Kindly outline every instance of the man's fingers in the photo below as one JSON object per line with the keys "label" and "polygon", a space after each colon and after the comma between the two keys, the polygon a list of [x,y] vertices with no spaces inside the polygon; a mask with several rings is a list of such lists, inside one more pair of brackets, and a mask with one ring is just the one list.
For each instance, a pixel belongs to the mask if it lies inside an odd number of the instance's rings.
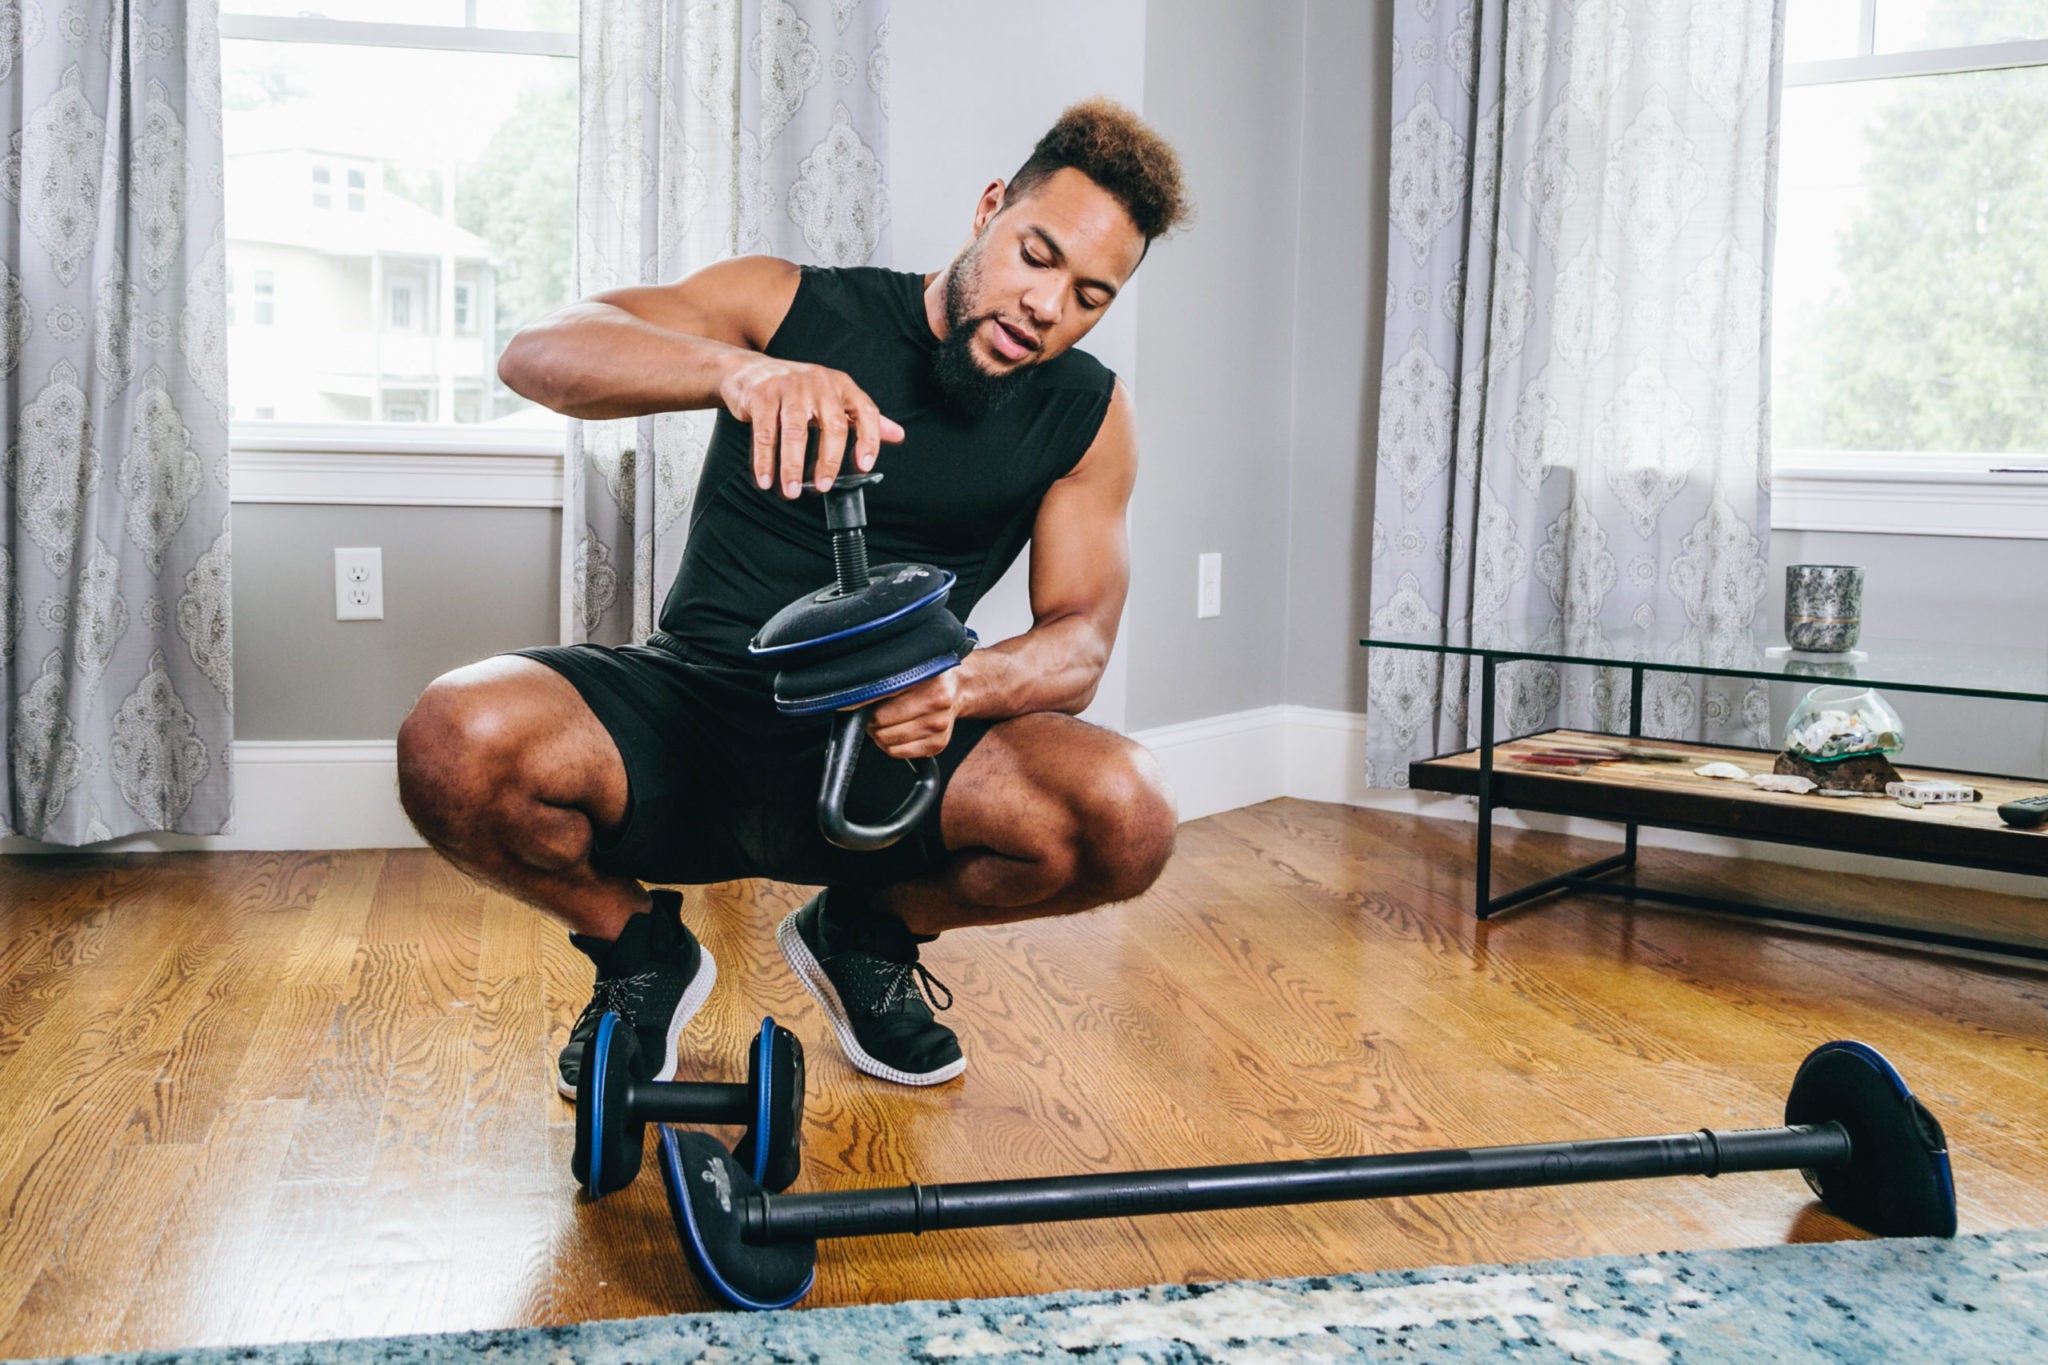
{"label": "man's fingers", "polygon": [[870,727],[870,737],[877,748],[892,758],[907,759],[934,756],[942,752],[950,741],[952,726],[948,723],[935,732],[919,725],[876,728]]}
{"label": "man's fingers", "polygon": [[851,406],[855,432],[854,463],[858,471],[867,472],[872,469],[878,455],[880,439],[880,414],[872,403],[863,398]]}
{"label": "man's fingers", "polygon": [[827,412],[820,415],[818,453],[813,476],[814,482],[820,493],[829,488],[841,465],[847,441],[847,422],[842,414]]}
{"label": "man's fingers", "polygon": [[882,441],[893,444],[902,442],[905,438],[904,428],[898,423],[884,416],[880,418],[880,435]]}
{"label": "man's fingers", "polygon": [[777,442],[779,429],[773,412],[752,419],[752,449],[754,477],[758,487],[764,490],[769,489],[773,481]]}
{"label": "man's fingers", "polygon": [[804,457],[809,434],[809,412],[794,404],[784,404],[780,413],[782,428],[779,441],[781,460],[780,474],[783,496],[791,498],[798,497],[802,489]]}

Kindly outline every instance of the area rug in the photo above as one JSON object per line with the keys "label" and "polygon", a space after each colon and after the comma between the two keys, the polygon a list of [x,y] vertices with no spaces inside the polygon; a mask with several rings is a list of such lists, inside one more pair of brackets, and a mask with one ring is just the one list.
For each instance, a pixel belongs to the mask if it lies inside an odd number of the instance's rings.
{"label": "area rug", "polygon": [[872,1365],[879,1361],[976,1362],[1319,1362],[1349,1358],[1404,1361],[1766,1362],[2048,1362],[2048,1230],[1931,1240],[1872,1241],[1572,1260],[949,1302],[923,1302],[752,1315],[708,1313],[532,1329],[78,1358],[138,1365],[275,1365],[491,1362],[495,1365],[632,1365],[636,1362],[780,1361]]}

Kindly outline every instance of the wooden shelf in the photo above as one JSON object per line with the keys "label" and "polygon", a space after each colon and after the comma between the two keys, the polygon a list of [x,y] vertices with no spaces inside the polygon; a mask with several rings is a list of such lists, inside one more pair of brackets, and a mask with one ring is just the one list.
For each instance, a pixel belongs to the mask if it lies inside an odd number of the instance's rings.
{"label": "wooden shelf", "polygon": [[[2048,791],[2048,782],[1902,766],[1902,778],[1945,779],[1974,785],[1983,795],[1982,801],[1907,808],[1890,799],[1842,798],[1761,791],[1745,782],[1700,777],[1692,770],[1710,761],[1731,762],[1753,773],[1771,771],[1775,752],[1557,730],[1494,745],[1495,805],[1767,841],[2048,876],[2048,825],[2022,831],[2001,823],[1994,808],[2003,801]],[[1528,765],[1516,759],[1558,745],[1629,745],[1687,755],[1683,763],[1603,762],[1575,769]],[[1411,763],[1410,786],[1420,790],[1474,796],[1480,793],[1479,755],[1472,749]]]}

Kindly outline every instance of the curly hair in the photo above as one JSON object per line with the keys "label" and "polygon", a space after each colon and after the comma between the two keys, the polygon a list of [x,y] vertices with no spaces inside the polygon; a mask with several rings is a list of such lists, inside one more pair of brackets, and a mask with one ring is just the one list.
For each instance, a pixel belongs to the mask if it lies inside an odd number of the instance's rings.
{"label": "curly hair", "polygon": [[1013,202],[1024,197],[1063,167],[1077,169],[1118,199],[1148,243],[1192,219],[1193,206],[1183,183],[1179,159],[1173,148],[1130,109],[1109,98],[1099,96],[1068,106],[1009,182],[1007,198]]}

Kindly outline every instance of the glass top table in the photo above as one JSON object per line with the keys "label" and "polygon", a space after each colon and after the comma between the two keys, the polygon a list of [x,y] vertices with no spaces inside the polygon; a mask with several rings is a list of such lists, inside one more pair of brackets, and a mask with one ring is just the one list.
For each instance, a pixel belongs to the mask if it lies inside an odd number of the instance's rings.
{"label": "glass top table", "polygon": [[1792,654],[1773,636],[1759,632],[1745,639],[1708,644],[1696,631],[1642,629],[1629,622],[1616,625],[1597,623],[1567,631],[1554,619],[1535,618],[1486,624],[1475,631],[1377,631],[1359,642],[1363,647],[1422,651],[1503,660],[1520,659],[1720,676],[1798,681],[1831,680],[1913,691],[2048,703],[2048,642],[1989,645],[1904,640],[1865,636],[1851,655]]}
{"label": "glass top table", "polygon": [[[1928,835],[1908,848],[1900,827],[1859,817],[1850,804],[1779,796],[1778,827],[1769,828],[1749,806],[1669,788],[1668,773],[1685,783],[1691,764],[1627,776],[1628,753],[1612,768],[1517,767],[1556,762],[1552,757],[1496,759],[1496,749],[1523,742],[1496,737],[1494,676],[1503,665],[1525,660],[1629,670],[1631,679],[1626,749],[1641,733],[1644,673],[1663,672],[1813,684],[1826,681],[1921,693],[2048,703],[2048,641],[1986,645],[1864,637],[1851,655],[1791,654],[1772,632],[1709,644],[1696,631],[1598,623],[1567,631],[1554,617],[1489,623],[1478,630],[1376,631],[1358,643],[1363,647],[1474,658],[1482,668],[1476,746],[1411,764],[1411,786],[1478,798],[1474,903],[1479,920],[1558,892],[1578,891],[2048,961],[2048,941],[2016,942],[1930,925],[1820,913],[1802,906],[1750,903],[1617,879],[1637,869],[1638,824],[1908,859],[2042,874],[2030,841],[2048,835],[2010,831],[1996,837],[2030,842],[1997,846],[2000,858]],[[1625,828],[1623,852],[1499,895],[1491,889],[1493,813],[1511,807],[1621,822]],[[1573,744],[1613,743],[1606,736],[1550,731]],[[1702,752],[1701,757],[1769,762],[1748,751]],[[1990,774],[1921,773],[1988,785]],[[1969,818],[1994,826],[1997,817],[1972,805]],[[2003,857],[2006,852],[2028,852],[2023,866]],[[1699,747],[1663,739],[1672,752]]]}

